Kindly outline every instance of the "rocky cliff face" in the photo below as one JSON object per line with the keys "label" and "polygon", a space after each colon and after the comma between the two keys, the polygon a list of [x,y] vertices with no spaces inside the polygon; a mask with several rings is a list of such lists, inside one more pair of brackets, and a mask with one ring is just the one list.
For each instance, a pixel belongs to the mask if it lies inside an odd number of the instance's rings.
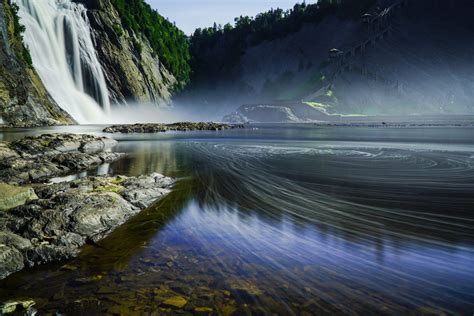
{"label": "rocky cliff face", "polygon": [[[301,29],[285,37],[267,41],[247,49],[242,54],[236,67],[216,77],[215,82],[220,84],[219,88],[197,91],[191,97],[202,96],[209,102],[233,104],[234,108],[244,103],[267,102],[275,100],[303,100],[327,113],[380,115],[474,113],[474,107],[474,40],[474,2],[467,0],[378,0],[364,19],[344,20],[330,15],[318,23],[304,25]],[[209,95],[217,97],[209,101]],[[230,72],[234,78],[227,79]],[[217,46],[214,54],[219,55]]]}
{"label": "rocky cliff face", "polygon": [[123,103],[128,102],[151,102],[161,104],[170,103],[173,87],[177,82],[175,78],[164,66],[146,39],[142,36],[124,28],[120,16],[109,0],[75,0],[84,4],[88,9],[89,20],[93,29],[98,54],[107,77],[108,85],[113,102]]}
{"label": "rocky cliff face", "polygon": [[50,97],[30,63],[28,53],[25,49],[21,40],[21,36],[18,23],[15,20],[15,13],[9,0],[0,0],[0,122],[12,126],[19,127],[53,125],[70,124],[74,122],[68,114],[63,111]]}

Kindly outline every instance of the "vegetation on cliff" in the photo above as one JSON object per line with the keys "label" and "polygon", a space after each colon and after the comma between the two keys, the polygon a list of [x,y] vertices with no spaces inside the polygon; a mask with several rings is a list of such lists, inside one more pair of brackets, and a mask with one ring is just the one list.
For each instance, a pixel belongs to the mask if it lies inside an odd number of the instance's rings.
{"label": "vegetation on cliff", "polygon": [[185,34],[172,23],[162,16],[143,0],[112,0],[112,3],[120,14],[124,27],[128,28],[137,33],[143,34],[149,41],[153,49],[167,68],[178,80],[180,87],[182,87],[189,81],[191,69],[190,66],[190,57],[188,40]]}
{"label": "vegetation on cliff", "polygon": [[26,63],[28,67],[32,68],[33,66],[32,58],[28,49],[24,44],[23,39],[23,34],[26,30],[24,25],[20,21],[19,15],[18,14],[19,8],[17,4],[13,3],[9,0],[6,1],[10,5],[11,9],[13,25],[13,32],[14,36],[18,39],[18,44],[17,44],[21,59]]}
{"label": "vegetation on cliff", "polygon": [[[318,23],[328,16],[333,15],[341,19],[358,19],[374,4],[376,0],[321,0],[314,4],[295,4],[293,8],[289,10],[275,9],[259,14],[255,17],[241,16],[235,19],[235,27],[228,23],[224,26],[215,24],[211,27],[196,30],[190,39],[190,47],[192,59],[193,80],[197,82],[205,80],[216,74],[208,72],[213,69],[217,71],[225,73],[239,62],[240,57],[246,48],[257,45],[265,41],[281,38],[298,31],[306,23]],[[219,56],[223,56],[217,64],[215,54],[218,50]]]}

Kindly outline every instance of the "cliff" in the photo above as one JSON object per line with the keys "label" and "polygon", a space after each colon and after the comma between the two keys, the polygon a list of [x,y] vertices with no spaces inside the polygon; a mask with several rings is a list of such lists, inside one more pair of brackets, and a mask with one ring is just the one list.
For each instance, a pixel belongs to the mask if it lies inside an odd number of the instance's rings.
{"label": "cliff", "polygon": [[73,120],[52,100],[32,66],[30,57],[22,42],[21,35],[22,27],[17,18],[14,8],[8,0],[0,0],[0,122],[11,126],[20,127],[54,125],[72,124]]}
{"label": "cliff", "polygon": [[[269,102],[276,100],[304,101],[326,113],[380,115],[474,113],[474,64],[472,60],[474,53],[474,2],[467,0],[377,0],[365,10],[370,15],[345,18],[332,9],[325,10],[317,19],[308,20],[296,28],[289,28],[285,23],[289,18],[276,19],[277,22],[269,22],[271,32],[259,34],[259,42],[250,37],[243,37],[243,42],[250,43],[233,55],[234,62],[220,65],[221,57],[231,47],[237,31],[217,31],[217,40],[208,45],[203,41],[195,59],[202,65],[212,61],[214,65],[212,76],[206,76],[205,67],[196,69],[199,80],[182,98],[200,98],[203,103],[226,105],[234,109],[244,103]],[[284,26],[289,30],[277,36],[268,36]],[[358,2],[346,0],[341,5]],[[196,46],[193,38],[191,47]]]}
{"label": "cliff", "polygon": [[161,104],[169,103],[173,92],[178,83],[177,79],[165,66],[161,60],[159,54],[152,47],[148,39],[142,33],[137,33],[126,25],[115,7],[110,0],[91,1],[87,0],[75,0],[84,4],[88,9],[88,15],[94,35],[97,52],[107,78],[108,86],[113,103],[140,102],[151,102]]}

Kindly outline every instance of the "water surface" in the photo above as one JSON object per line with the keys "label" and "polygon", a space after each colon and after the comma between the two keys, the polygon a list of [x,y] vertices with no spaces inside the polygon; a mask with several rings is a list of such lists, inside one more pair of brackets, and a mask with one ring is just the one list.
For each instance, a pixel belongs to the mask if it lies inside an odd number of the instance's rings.
{"label": "water surface", "polygon": [[[34,298],[40,311],[74,314],[140,314],[213,313],[222,315],[405,314],[438,314],[473,315],[474,304],[474,128],[324,128],[307,125],[264,125],[223,132],[197,132],[144,135],[113,135],[120,143],[114,150],[130,154],[125,159],[83,174],[116,174],[135,175],[157,172],[180,179],[173,193],[134,218],[98,245],[86,247],[78,259],[24,271],[0,282],[1,300],[28,297]],[[0,137],[9,140],[46,131],[99,132],[99,126],[4,131]],[[172,309],[164,304],[166,299],[178,296],[184,298],[187,304],[181,309]]]}

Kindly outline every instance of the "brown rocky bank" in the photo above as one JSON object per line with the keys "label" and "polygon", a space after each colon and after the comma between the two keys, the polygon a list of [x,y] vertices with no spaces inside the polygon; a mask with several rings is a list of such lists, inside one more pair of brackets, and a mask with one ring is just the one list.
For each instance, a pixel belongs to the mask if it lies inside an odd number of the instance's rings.
{"label": "brown rocky bank", "polygon": [[52,177],[61,176],[88,169],[120,158],[123,154],[104,151],[115,145],[115,141],[109,138],[86,135],[62,134],[49,134],[36,137],[28,137],[12,143],[0,142],[0,171],[0,280],[27,267],[74,257],[79,253],[81,247],[89,242],[94,243],[103,238],[134,215],[169,193],[174,183],[173,179],[155,173],[138,177],[112,177],[104,176],[90,177],[54,184],[48,183]]}

